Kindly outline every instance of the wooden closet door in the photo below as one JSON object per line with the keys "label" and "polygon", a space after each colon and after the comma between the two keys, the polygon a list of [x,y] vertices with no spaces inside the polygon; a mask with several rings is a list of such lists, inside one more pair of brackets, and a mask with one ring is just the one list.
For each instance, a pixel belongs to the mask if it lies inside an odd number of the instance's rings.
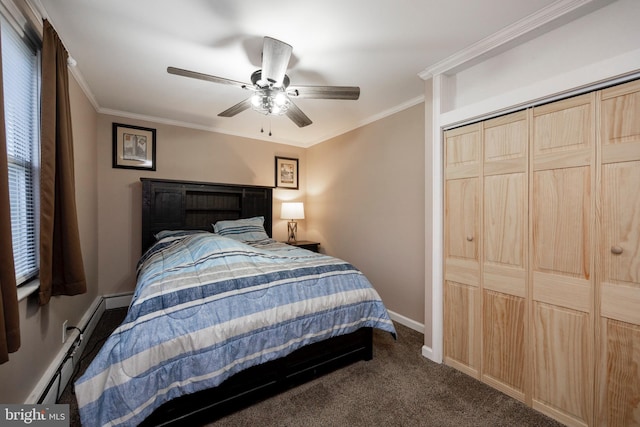
{"label": "wooden closet door", "polygon": [[444,357],[445,363],[479,379],[480,361],[480,251],[479,240],[480,224],[481,156],[480,125],[472,125],[445,132],[445,193],[445,237],[444,312]]}
{"label": "wooden closet door", "polygon": [[484,156],[483,246],[482,315],[482,381],[521,401],[525,401],[526,343],[527,250],[528,162],[528,123],[526,110],[484,122],[483,130]]}
{"label": "wooden closet door", "polygon": [[598,282],[600,309],[599,326],[599,353],[596,394],[598,392],[596,421],[599,426],[623,426],[640,425],[640,82],[636,81],[604,90],[601,95],[601,130],[600,135],[601,151],[600,188],[598,200],[599,213]]}
{"label": "wooden closet door", "polygon": [[533,373],[532,378],[532,407],[570,425],[589,425],[592,419],[593,393],[593,306],[593,268],[592,237],[595,230],[592,197],[595,180],[593,163],[595,158],[594,94],[588,94],[534,108],[533,113],[530,197],[531,245],[530,264]]}

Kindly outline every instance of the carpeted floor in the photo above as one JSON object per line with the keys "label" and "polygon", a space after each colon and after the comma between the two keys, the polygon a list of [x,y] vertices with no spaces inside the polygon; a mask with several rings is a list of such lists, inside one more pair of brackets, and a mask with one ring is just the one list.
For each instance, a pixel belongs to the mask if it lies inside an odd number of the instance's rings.
{"label": "carpeted floor", "polygon": [[[356,363],[220,419],[209,426],[292,426],[367,426],[454,426],[458,427],[471,426],[562,426],[560,424],[470,377],[444,365],[433,363],[421,355],[422,335],[397,323],[398,340],[394,341],[388,333],[374,330],[374,357],[372,361]],[[121,322],[126,312],[125,308],[106,311],[87,346],[86,358],[82,361],[79,371],[83,371],[98,350],[104,338]],[[65,390],[59,403],[70,404],[71,426],[80,426],[75,398],[69,385]]]}

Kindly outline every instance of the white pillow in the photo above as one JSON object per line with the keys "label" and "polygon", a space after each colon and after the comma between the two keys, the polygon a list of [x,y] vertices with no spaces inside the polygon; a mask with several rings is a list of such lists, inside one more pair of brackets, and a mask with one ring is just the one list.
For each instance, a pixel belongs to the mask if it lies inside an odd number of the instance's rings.
{"label": "white pillow", "polygon": [[219,221],[213,224],[214,232],[219,235],[227,237],[243,242],[254,242],[264,240],[269,238],[264,228],[264,216],[249,218],[244,219]]}

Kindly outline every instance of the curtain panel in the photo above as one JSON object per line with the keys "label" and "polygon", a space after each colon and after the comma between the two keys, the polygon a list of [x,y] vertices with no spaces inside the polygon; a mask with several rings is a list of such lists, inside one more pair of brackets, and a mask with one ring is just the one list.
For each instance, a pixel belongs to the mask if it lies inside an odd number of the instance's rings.
{"label": "curtain panel", "polygon": [[3,89],[1,43],[0,45],[0,237],[0,363],[6,363],[9,359],[8,354],[17,351],[20,346],[19,315],[12,240],[9,186],[8,181],[8,163],[6,141],[4,109],[4,98]]}
{"label": "curtain panel", "polygon": [[80,244],[75,195],[74,160],[67,62],[68,54],[56,32],[46,19],[43,26],[42,76],[41,148],[40,225],[40,285],[39,302],[41,306],[48,303],[52,295],[78,295],[86,292],[86,282]]}

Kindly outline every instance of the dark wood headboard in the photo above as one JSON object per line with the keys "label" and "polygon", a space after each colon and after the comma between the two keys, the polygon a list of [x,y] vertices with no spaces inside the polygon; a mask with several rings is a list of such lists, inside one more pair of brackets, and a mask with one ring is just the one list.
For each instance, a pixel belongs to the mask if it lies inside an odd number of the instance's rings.
{"label": "dark wood headboard", "polygon": [[213,231],[212,223],[222,220],[229,220],[259,216],[264,216],[265,220],[264,226],[268,235],[272,237],[272,187],[251,186],[171,180],[164,180],[141,178],[142,186],[142,254],[155,242],[155,234],[163,230],[200,230]]}

